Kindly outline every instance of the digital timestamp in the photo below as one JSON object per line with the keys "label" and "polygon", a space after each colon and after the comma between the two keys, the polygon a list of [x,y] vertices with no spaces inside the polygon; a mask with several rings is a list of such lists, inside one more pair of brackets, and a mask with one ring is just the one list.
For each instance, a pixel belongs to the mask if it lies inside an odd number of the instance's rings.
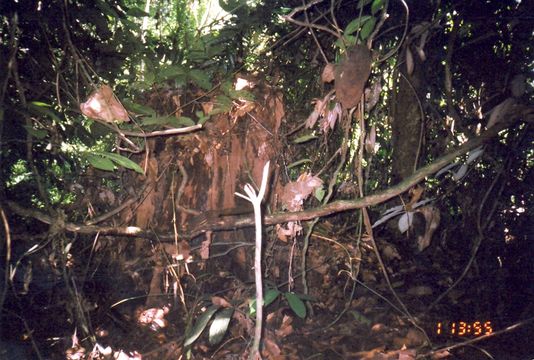
{"label": "digital timestamp", "polygon": [[490,334],[493,332],[492,321],[474,321],[470,322],[462,321],[456,321],[454,322],[437,322],[436,324],[435,331],[437,335],[454,336],[481,336]]}

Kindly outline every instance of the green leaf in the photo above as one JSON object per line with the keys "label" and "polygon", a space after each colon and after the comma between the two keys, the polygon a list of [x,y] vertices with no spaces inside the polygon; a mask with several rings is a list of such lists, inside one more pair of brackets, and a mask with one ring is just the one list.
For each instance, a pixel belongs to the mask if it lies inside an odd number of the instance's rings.
{"label": "green leaf", "polygon": [[174,118],[176,120],[171,123],[172,124],[176,126],[191,126],[195,125],[195,123],[190,117],[184,116],[180,116],[178,119]]}
{"label": "green leaf", "polygon": [[143,170],[142,169],[138,164],[127,158],[121,155],[115,153],[103,152],[98,152],[94,154],[96,155],[105,158],[106,158],[114,163],[115,163],[126,168],[133,170],[141,174],[143,174]]}
{"label": "green leaf", "polygon": [[42,129],[34,129],[34,128],[30,126],[24,125],[24,127],[28,133],[29,134],[33,137],[37,139],[44,139],[48,134],[48,132],[46,130]]}
{"label": "green leaf", "polygon": [[289,292],[287,292],[283,294],[286,298],[290,307],[296,315],[303,319],[306,317],[306,307],[304,303],[298,296],[293,293]]}
{"label": "green leaf", "polygon": [[264,296],[264,305],[265,307],[269,305],[280,295],[280,291],[277,289],[268,289]]}
{"label": "green leaf", "polygon": [[208,323],[212,317],[218,310],[220,306],[212,305],[205,312],[200,315],[192,329],[190,334],[187,334],[184,344],[185,348],[186,347],[194,343],[205,329]]}
{"label": "green leaf", "polygon": [[314,195],[317,200],[321,202],[322,201],[324,197],[326,192],[325,191],[324,187],[320,186],[322,187],[316,188]]}
{"label": "green leaf", "polygon": [[298,138],[293,141],[296,144],[300,144],[313,140],[317,138],[317,136],[312,134],[306,134],[308,135],[304,135]]}
{"label": "green leaf", "polygon": [[114,171],[116,168],[115,164],[109,159],[104,157],[92,155],[88,155],[87,159],[92,166],[98,169],[106,171]]}
{"label": "green leaf", "polygon": [[134,17],[138,17],[139,18],[149,16],[149,14],[142,10],[136,7],[132,7],[126,11],[127,15]]}
{"label": "green leaf", "polygon": [[371,11],[372,15],[374,15],[383,8],[384,4],[384,0],[374,0],[371,7]]}
{"label": "green leaf", "polygon": [[173,120],[174,118],[174,120],[177,118],[170,116],[152,116],[150,117],[144,118],[142,121],[142,125],[148,126],[153,125],[166,125],[170,124]]}
{"label": "green leaf", "polygon": [[310,163],[312,162],[311,159],[302,159],[288,165],[287,168],[290,169],[294,167],[298,166],[305,163]]}
{"label": "green leaf", "polygon": [[343,34],[346,35],[350,35],[357,31],[363,24],[371,18],[371,16],[367,15],[355,19],[350,22],[345,29]]}
{"label": "green leaf", "polygon": [[217,313],[210,327],[209,332],[209,343],[212,345],[216,345],[222,340],[228,329],[228,327],[234,311],[234,308],[225,308]]}
{"label": "green leaf", "polygon": [[150,107],[133,102],[127,99],[123,99],[125,100],[122,100],[122,104],[126,107],[126,109],[132,112],[147,115],[155,115],[156,111]]}
{"label": "green leaf", "polygon": [[[281,292],[277,289],[268,289],[264,295],[264,307],[265,307],[269,305],[279,296]],[[249,313],[252,317],[256,312],[256,299],[252,299],[249,304]]]}
{"label": "green leaf", "polygon": [[360,34],[360,36],[362,40],[366,40],[374,29],[376,22],[376,18],[372,17],[370,19],[363,24]]}
{"label": "green leaf", "polygon": [[200,87],[205,90],[210,90],[214,87],[213,86],[207,73],[207,72],[195,69],[189,72],[190,77],[193,82],[194,83]]}

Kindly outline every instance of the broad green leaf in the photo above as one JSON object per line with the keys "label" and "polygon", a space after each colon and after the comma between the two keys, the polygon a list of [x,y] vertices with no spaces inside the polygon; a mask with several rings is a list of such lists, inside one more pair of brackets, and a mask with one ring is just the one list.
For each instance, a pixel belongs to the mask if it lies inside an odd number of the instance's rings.
{"label": "broad green leaf", "polygon": [[90,154],[87,158],[91,165],[96,168],[101,170],[108,171],[114,171],[116,168],[115,164],[110,159],[99,156],[91,155]]}
{"label": "broad green leaf", "polygon": [[149,14],[142,10],[136,7],[129,8],[126,12],[129,16],[141,18],[141,17],[150,16]]}
{"label": "broad green leaf", "polygon": [[173,122],[170,123],[176,126],[191,126],[195,125],[195,123],[190,117],[184,116],[180,116],[177,120],[175,117]]}
{"label": "broad green leaf", "polygon": [[96,1],[94,5],[102,11],[104,15],[119,19],[119,17],[115,10],[111,7],[104,1],[99,1],[101,0],[97,1]]}
{"label": "broad green leaf", "polygon": [[142,124],[147,126],[154,125],[167,125],[171,123],[173,119],[177,119],[175,117],[169,116],[153,116],[145,118],[142,120]]}
{"label": "broad green leaf", "polygon": [[376,22],[376,18],[372,17],[370,19],[363,24],[360,34],[360,36],[362,40],[366,40],[374,29]]}
{"label": "broad green leaf", "polygon": [[313,140],[317,138],[317,136],[312,134],[306,134],[308,135],[304,135],[298,138],[293,141],[296,144],[300,144]]}
{"label": "broad green leaf", "polygon": [[34,129],[34,128],[30,126],[24,125],[24,127],[28,133],[29,134],[33,137],[37,139],[44,139],[48,134],[48,132],[46,130],[42,129]]}
{"label": "broad green leaf", "polygon": [[384,0],[374,0],[371,7],[371,11],[372,15],[374,15],[383,8],[384,4]]}
{"label": "broad green leaf", "polygon": [[316,188],[314,195],[315,197],[318,201],[322,201],[325,195],[325,190],[323,186]]}
{"label": "broad green leaf", "polygon": [[121,155],[114,153],[105,153],[101,152],[103,153],[96,153],[99,155],[107,158],[111,160],[117,164],[124,167],[135,171],[141,174],[143,174],[144,173],[142,169],[138,164],[127,158]]}
{"label": "broad green leaf", "polygon": [[363,24],[371,18],[371,16],[367,15],[355,19],[350,22],[345,29],[344,33],[342,34],[346,35],[350,35],[357,31]]}
{"label": "broad green leaf", "polygon": [[290,307],[296,315],[303,319],[306,317],[306,307],[304,303],[298,296],[293,293],[289,292],[283,294],[286,298]]}
{"label": "broad green leaf", "polygon": [[[268,289],[264,295],[264,307],[265,307],[269,305],[279,296],[281,292],[277,289]],[[255,315],[256,311],[257,302],[256,299],[252,299],[249,303],[249,313],[251,316]]]}
{"label": "broad green leaf", "polygon": [[311,159],[302,159],[288,165],[287,168],[290,169],[294,167],[298,166],[305,163],[309,163],[312,162]]}
{"label": "broad green leaf", "polygon": [[218,311],[219,307],[215,305],[211,305],[205,312],[200,315],[192,329],[190,334],[187,334],[184,344],[185,348],[186,347],[194,343],[205,329],[208,323],[214,314]]}
{"label": "broad green leaf", "polygon": [[264,296],[264,306],[268,306],[269,305],[280,295],[280,291],[277,289],[268,289]]}
{"label": "broad green leaf", "polygon": [[126,108],[132,112],[147,115],[155,115],[156,111],[150,107],[148,106],[139,104],[131,101],[127,99],[123,99],[122,103]]}
{"label": "broad green leaf", "polygon": [[209,332],[209,343],[212,345],[216,345],[222,340],[228,329],[228,327],[234,311],[234,308],[225,308],[217,313],[210,327]]}
{"label": "broad green leaf", "polygon": [[200,87],[205,90],[211,90],[213,86],[207,73],[207,72],[195,69],[189,72],[190,77],[193,82],[194,83]]}

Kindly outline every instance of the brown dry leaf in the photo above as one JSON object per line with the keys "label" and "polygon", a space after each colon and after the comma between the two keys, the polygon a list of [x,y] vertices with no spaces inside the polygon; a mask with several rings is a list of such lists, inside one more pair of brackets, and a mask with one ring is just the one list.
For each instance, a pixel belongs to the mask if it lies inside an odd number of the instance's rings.
{"label": "brown dry leaf", "polygon": [[329,110],[326,115],[322,120],[321,125],[321,129],[324,134],[328,133],[328,129],[333,130],[338,119],[340,119],[342,115],[342,109],[340,104],[336,103],[333,109]]}
{"label": "brown dry leaf", "polygon": [[232,306],[227,300],[221,297],[215,296],[214,295],[211,299],[212,303],[215,305],[227,308]]}
{"label": "brown dry leaf", "polygon": [[275,330],[275,335],[279,338],[283,338],[287,336],[293,334],[294,330],[292,326],[293,318],[289,316],[285,315],[284,316],[281,326],[278,330]]}
{"label": "brown dry leaf", "polygon": [[303,207],[303,203],[317,188],[321,187],[323,183],[321,179],[308,173],[303,173],[295,182],[291,182],[285,185],[282,190],[282,194],[280,195],[280,199],[286,210],[293,211],[300,211]]}
{"label": "brown dry leaf", "polygon": [[80,105],[80,109],[83,114],[92,119],[103,120],[109,123],[118,122],[128,122],[129,120],[128,114],[126,110],[114,94],[110,86],[108,85],[102,85],[90,95],[86,102]]}
{"label": "brown dry leaf", "polygon": [[417,240],[418,244],[418,250],[422,251],[429,246],[434,232],[439,227],[440,221],[440,211],[436,207],[430,206],[426,206],[415,211],[424,215],[425,221],[425,232],[423,236],[419,236]]}
{"label": "brown dry leaf", "polygon": [[172,99],[172,101],[175,106],[175,112],[174,116],[178,119],[182,116],[181,101],[180,99],[181,95],[173,95],[171,99]]}
{"label": "brown dry leaf", "polygon": [[324,68],[321,75],[321,79],[323,83],[328,83],[332,82],[335,78],[335,65],[331,63],[327,63]]}
{"label": "brown dry leaf", "polygon": [[275,342],[273,334],[270,332],[266,332],[266,336],[264,338],[264,347],[262,353],[263,356],[268,359],[272,359],[273,358],[281,355],[281,350],[277,343]]}
{"label": "brown dry leaf", "polygon": [[412,206],[419,201],[424,191],[424,187],[419,185],[415,185],[417,186],[412,187],[409,192],[410,197],[410,201],[406,204],[405,208],[407,212],[412,210]]}
{"label": "brown dry leaf", "polygon": [[447,350],[440,350],[442,351],[438,351],[432,354],[431,359],[433,360],[437,360],[447,358],[451,356],[452,354]]}
{"label": "brown dry leaf", "polygon": [[416,351],[413,349],[406,349],[398,351],[398,360],[415,360],[416,358]]}
{"label": "brown dry leaf", "polygon": [[282,225],[278,224],[277,224],[276,228],[276,232],[279,239],[282,241],[287,243],[289,239],[293,238],[302,233],[302,226],[297,222],[292,221],[287,223],[285,229]]}
{"label": "brown dry leaf", "polygon": [[433,291],[431,287],[425,286],[416,286],[407,290],[407,294],[413,296],[428,296],[433,294]]}
{"label": "brown dry leaf", "polygon": [[209,233],[206,233],[206,239],[201,243],[201,247],[200,252],[201,259],[205,260],[209,258],[210,248],[211,243],[212,239],[211,233],[207,232]]}
{"label": "brown dry leaf", "polygon": [[209,102],[205,102],[201,103],[201,104],[203,111],[206,116],[211,113],[212,109],[213,111],[214,103],[211,101],[207,101]]}
{"label": "brown dry leaf", "polygon": [[368,154],[373,154],[375,153],[376,133],[376,128],[373,124],[369,132],[366,137],[365,142],[365,149]]}
{"label": "brown dry leaf", "polygon": [[393,245],[387,244],[383,247],[383,251],[382,251],[384,259],[390,261],[394,259],[402,260],[400,259],[402,259],[399,253],[396,248]]}
{"label": "brown dry leaf", "polygon": [[243,116],[247,113],[251,111],[256,107],[256,103],[251,101],[242,100],[240,105],[237,106],[233,114],[234,118],[239,118]]}

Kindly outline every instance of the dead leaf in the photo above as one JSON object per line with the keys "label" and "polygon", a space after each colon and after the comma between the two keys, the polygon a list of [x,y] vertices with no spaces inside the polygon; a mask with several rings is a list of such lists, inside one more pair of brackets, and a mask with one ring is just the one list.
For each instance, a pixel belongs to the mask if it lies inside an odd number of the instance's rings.
{"label": "dead leaf", "polygon": [[86,102],[80,105],[80,109],[83,114],[92,119],[103,120],[109,123],[118,122],[128,122],[129,120],[128,114],[126,110],[114,94],[110,86],[104,84],[98,89],[92,93]]}
{"label": "dead leaf", "polygon": [[422,296],[428,296],[433,294],[433,291],[431,287],[425,286],[415,286],[407,290],[407,294],[413,296],[421,297]]}
{"label": "dead leaf", "polygon": [[370,130],[366,137],[365,142],[365,149],[368,154],[373,154],[375,153],[376,133],[376,129],[375,125],[372,125]]}
{"label": "dead leaf", "polygon": [[233,306],[225,299],[221,297],[217,296],[213,296],[211,299],[212,303],[215,305],[226,308],[231,307]]}
{"label": "dead leaf", "polygon": [[424,187],[419,185],[416,185],[409,190],[410,200],[406,205],[405,208],[406,211],[410,211],[412,210],[412,206],[419,201],[424,191]]}
{"label": "dead leaf", "polygon": [[331,63],[327,63],[324,68],[322,72],[321,79],[323,83],[328,83],[332,82],[335,78],[335,65]]}
{"label": "dead leaf", "polygon": [[290,182],[283,187],[282,192],[280,196],[280,200],[285,209],[293,212],[302,210],[304,201],[318,188],[322,186],[323,183],[321,179],[308,173],[302,173],[296,181]]}
{"label": "dead leaf", "polygon": [[430,244],[432,236],[435,231],[439,226],[440,222],[440,211],[436,207],[430,206],[425,206],[415,211],[420,213],[424,215],[425,221],[425,232],[423,236],[419,236],[417,240],[418,244],[418,250],[422,251],[427,248]]}

